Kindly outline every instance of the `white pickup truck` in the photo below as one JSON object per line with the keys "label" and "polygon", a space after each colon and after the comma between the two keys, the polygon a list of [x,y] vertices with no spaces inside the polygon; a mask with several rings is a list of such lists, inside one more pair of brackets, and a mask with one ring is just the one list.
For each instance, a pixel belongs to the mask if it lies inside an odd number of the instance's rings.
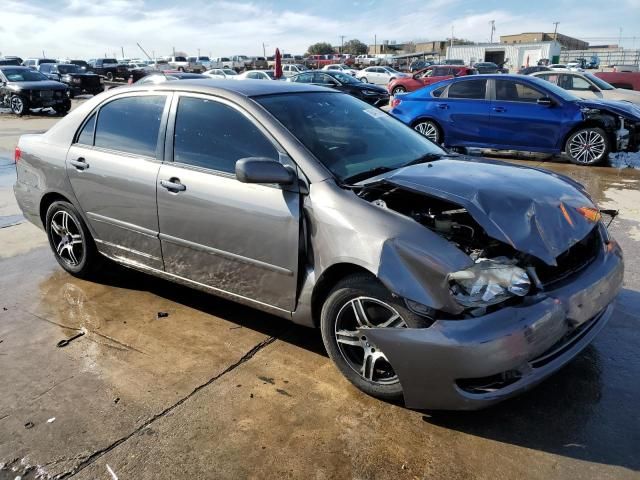
{"label": "white pickup truck", "polygon": [[371,66],[377,66],[381,64],[381,59],[377,57],[369,55],[359,55],[355,57],[355,65],[364,66],[364,67]]}

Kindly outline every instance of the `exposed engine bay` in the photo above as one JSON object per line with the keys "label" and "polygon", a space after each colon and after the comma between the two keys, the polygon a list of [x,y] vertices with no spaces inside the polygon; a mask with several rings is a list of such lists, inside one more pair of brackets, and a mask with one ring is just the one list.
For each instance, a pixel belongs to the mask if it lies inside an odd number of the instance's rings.
{"label": "exposed engine bay", "polygon": [[362,189],[358,195],[379,208],[392,210],[411,218],[451,242],[470,257],[475,263],[473,267],[449,274],[450,291],[456,300],[471,316],[482,315],[499,304],[509,304],[565,278],[589,264],[597,252],[599,233],[597,228],[558,257],[555,266],[551,266],[530,254],[522,252],[507,244],[488,235],[484,228],[472,217],[467,208],[452,202],[388,184],[379,184]]}

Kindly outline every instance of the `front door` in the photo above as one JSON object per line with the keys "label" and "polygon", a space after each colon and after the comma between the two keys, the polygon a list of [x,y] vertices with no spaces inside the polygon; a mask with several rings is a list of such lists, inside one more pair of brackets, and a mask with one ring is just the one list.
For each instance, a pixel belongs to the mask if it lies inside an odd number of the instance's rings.
{"label": "front door", "polygon": [[158,269],[163,269],[162,257],[158,235],[158,222],[156,204],[156,184],[163,144],[160,132],[163,116],[168,115],[167,95],[154,93],[150,95],[120,96],[103,105],[87,119],[67,154],[66,168],[75,195],[92,229],[98,249],[109,255],[128,261],[139,263]]}
{"label": "front door", "polygon": [[173,161],[162,165],[158,179],[158,213],[161,243],[167,272],[210,287],[287,311],[294,310],[297,279],[300,205],[298,192],[281,186],[240,183],[235,176],[235,162],[246,157],[281,158],[280,150],[253,119],[230,104],[210,97],[183,94],[174,102],[166,139],[173,140]]}
{"label": "front door", "polygon": [[491,111],[490,116],[491,128],[486,142],[499,148],[532,151],[554,151],[558,142],[563,119],[561,110],[555,106],[541,105],[537,103],[538,99],[548,96],[544,92],[525,83],[509,79],[501,80],[495,79],[495,98],[491,103]]}

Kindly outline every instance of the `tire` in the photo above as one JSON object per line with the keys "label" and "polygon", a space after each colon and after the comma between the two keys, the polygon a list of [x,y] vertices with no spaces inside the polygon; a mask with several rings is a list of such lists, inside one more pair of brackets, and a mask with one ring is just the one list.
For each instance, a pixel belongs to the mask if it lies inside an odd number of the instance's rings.
{"label": "tire", "polygon": [[362,77],[361,80],[363,83],[369,83],[367,78],[366,77]]}
{"label": "tire", "polygon": [[68,101],[61,105],[55,106],[54,109],[57,114],[62,115],[66,115],[69,111],[71,107],[71,103],[69,99]]}
{"label": "tire", "polygon": [[179,72],[183,72],[185,71],[183,67],[179,67],[178,70]]}
{"label": "tire", "polygon": [[11,110],[15,115],[22,116],[29,111],[27,100],[19,95],[11,95],[9,104]]}
{"label": "tire", "polygon": [[401,86],[398,86],[394,88],[392,92],[393,95],[396,95],[400,93],[404,93],[407,91],[405,87]]}
{"label": "tire", "polygon": [[56,259],[62,268],[72,275],[82,278],[89,278],[95,273],[100,262],[100,257],[90,233],[81,217],[73,205],[66,201],[54,201],[47,210],[45,223],[46,231],[50,246]]}
{"label": "tire", "polygon": [[[356,274],[347,277],[336,284],[329,294],[322,308],[320,325],[323,342],[329,356],[341,372],[352,384],[369,395],[388,401],[397,401],[402,399],[402,388],[397,376],[381,351],[366,340],[366,329],[372,326],[381,327],[386,322],[392,322],[388,328],[401,328],[405,327],[420,328],[427,327],[431,322],[407,309],[401,299],[393,297],[389,291],[374,277],[366,274]],[[365,312],[365,322],[359,321],[355,313],[357,307],[359,312]]]}
{"label": "tire", "polygon": [[114,79],[114,74],[111,72],[107,72],[106,75],[105,75],[108,81],[113,81]]}
{"label": "tire", "polygon": [[429,120],[422,120],[414,124],[413,128],[434,143],[441,144],[443,140],[442,132],[439,126],[436,122]]}
{"label": "tire", "polygon": [[590,166],[599,164],[606,160],[610,151],[610,142],[606,133],[603,129],[596,127],[586,127],[578,130],[570,135],[565,144],[565,153],[571,162],[578,165],[585,165]]}

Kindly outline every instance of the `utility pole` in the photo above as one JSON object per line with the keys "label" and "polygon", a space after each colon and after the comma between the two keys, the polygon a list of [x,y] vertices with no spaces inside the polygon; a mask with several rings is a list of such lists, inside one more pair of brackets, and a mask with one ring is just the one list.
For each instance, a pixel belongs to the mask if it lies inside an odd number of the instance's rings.
{"label": "utility pole", "polygon": [[153,60],[155,63],[155,59],[150,57],[146,51],[144,49],[138,42],[137,45],[140,49],[145,55],[149,60]]}
{"label": "utility pole", "polygon": [[172,47],[173,53],[174,58],[175,56],[175,47],[176,46]]}
{"label": "utility pole", "polygon": [[618,47],[621,48],[622,48],[622,35],[623,29],[621,26],[619,29],[619,40]]}
{"label": "utility pole", "polygon": [[125,55],[124,57],[124,51],[122,45],[121,48],[122,57],[124,60]]}
{"label": "utility pole", "polygon": [[378,35],[374,34],[374,55],[377,55],[377,36]]}
{"label": "utility pole", "polygon": [[270,46],[269,45],[264,43],[263,41],[262,43],[263,53],[263,58],[264,56],[266,60],[267,55],[266,57],[266,46]]}
{"label": "utility pole", "polygon": [[[451,32],[450,47],[450,51],[453,47],[454,43],[454,25],[452,25],[451,28]],[[450,54],[453,52],[449,51],[449,55]],[[446,57],[449,58],[449,56]]]}
{"label": "utility pole", "polygon": [[554,26],[554,41],[557,41],[557,30],[559,22],[555,21],[557,22],[553,22]]}
{"label": "utility pole", "polygon": [[343,53],[344,41],[345,35],[340,35],[341,41],[340,53],[342,54]]}
{"label": "utility pole", "polygon": [[197,49],[198,53],[198,57],[200,57],[200,48]]}
{"label": "utility pole", "polygon": [[495,20],[492,20],[489,22],[491,26],[490,44],[491,43],[493,43],[493,37],[495,30]]}

